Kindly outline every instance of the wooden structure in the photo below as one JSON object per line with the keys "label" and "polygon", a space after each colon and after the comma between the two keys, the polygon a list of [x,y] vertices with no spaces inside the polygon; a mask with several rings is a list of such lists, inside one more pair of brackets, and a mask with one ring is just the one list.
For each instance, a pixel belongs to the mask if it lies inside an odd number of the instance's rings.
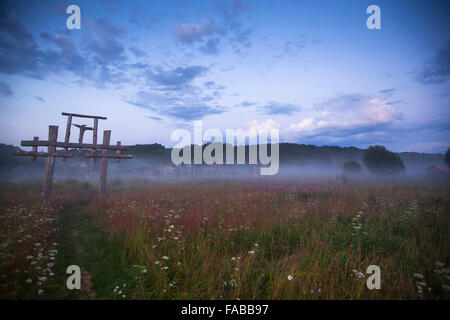
{"label": "wooden structure", "polygon": [[[100,173],[100,178],[98,188],[98,198],[103,197],[105,193],[107,170],[107,163],[109,158],[113,158],[118,160],[123,159],[131,159],[133,155],[124,155],[120,154],[120,150],[126,150],[128,146],[122,146],[119,140],[116,145],[110,145],[110,140],[111,130],[104,130],[103,144],[97,144],[98,119],[106,120],[106,117],[83,115],[63,112],[62,116],[68,116],[67,124],[64,142],[57,142],[58,126],[49,126],[49,141],[41,140],[37,136],[32,140],[25,140],[21,141],[21,146],[32,147],[32,151],[28,152],[15,152],[14,156],[31,156],[32,162],[38,157],[47,157],[46,162],[45,172],[42,195],[44,199],[49,197],[51,190],[55,162],[55,158],[62,157],[64,162],[68,158],[72,158],[73,154],[68,152],[68,148],[77,148],[81,151],[83,148],[92,150],[92,153],[87,154],[87,158],[91,158],[93,162],[98,158],[102,158]],[[87,128],[86,125],[77,125],[80,129],[79,143],[70,143],[70,135],[73,117],[88,118],[94,119],[94,124],[93,128]],[[83,135],[86,130],[93,130],[93,139],[92,144],[83,144]],[[38,146],[48,146],[48,152],[38,152]],[[63,153],[57,153],[56,148],[63,148]],[[108,150],[116,151],[116,154],[109,154]],[[102,150],[102,153],[96,153],[97,149]]]}

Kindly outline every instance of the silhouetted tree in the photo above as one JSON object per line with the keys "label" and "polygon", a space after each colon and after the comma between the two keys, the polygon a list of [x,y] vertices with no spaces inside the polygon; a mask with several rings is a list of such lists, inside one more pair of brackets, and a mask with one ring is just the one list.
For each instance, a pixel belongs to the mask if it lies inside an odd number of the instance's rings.
{"label": "silhouetted tree", "polygon": [[363,154],[363,160],[364,164],[369,171],[374,174],[379,175],[390,175],[399,173],[404,171],[405,167],[403,162],[400,157],[396,154],[392,152],[387,150],[384,146],[380,145],[376,145],[374,146],[370,146]]}
{"label": "silhouetted tree", "polygon": [[445,154],[445,160],[448,166],[450,166],[450,147],[449,147]]}
{"label": "silhouetted tree", "polygon": [[362,168],[360,164],[356,161],[352,160],[348,160],[344,162],[343,168],[343,172],[344,174],[353,175],[359,175],[361,172]]}

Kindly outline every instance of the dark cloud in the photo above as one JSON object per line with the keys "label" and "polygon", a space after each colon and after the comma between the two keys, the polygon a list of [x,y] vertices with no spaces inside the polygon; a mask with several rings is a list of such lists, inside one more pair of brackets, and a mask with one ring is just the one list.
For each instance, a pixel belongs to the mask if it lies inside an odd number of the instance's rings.
{"label": "dark cloud", "polygon": [[202,40],[206,36],[210,35],[214,32],[216,28],[213,22],[210,20],[203,19],[200,24],[193,23],[189,24],[179,24],[175,26],[174,31],[176,38],[181,41],[187,43],[191,43]]}
{"label": "dark cloud", "polygon": [[378,93],[385,94],[390,94],[395,92],[395,88],[391,88],[387,89],[379,90]]}
{"label": "dark cloud", "polygon": [[10,97],[14,94],[13,93],[9,85],[3,82],[0,82],[0,96],[6,97]]}
{"label": "dark cloud", "polygon": [[245,101],[241,103],[236,105],[236,107],[247,107],[256,105],[256,102]]}
{"label": "dark cloud", "polygon": [[147,71],[148,78],[152,81],[157,84],[165,87],[169,87],[173,89],[178,89],[183,86],[188,85],[191,81],[203,74],[209,69],[203,66],[195,65],[196,66],[181,67],[177,67],[173,69],[164,69],[158,66],[151,69]]}
{"label": "dark cloud", "polygon": [[270,102],[270,103],[264,106],[258,107],[257,110],[262,113],[268,115],[291,115],[295,113],[296,112],[300,111],[300,107],[290,104],[285,104],[273,102]]}
{"label": "dark cloud", "polygon": [[146,52],[137,47],[138,46],[132,45],[134,46],[129,47],[129,50],[138,58],[144,57],[148,56]]}
{"label": "dark cloud", "polygon": [[40,35],[46,44],[46,48],[42,48],[39,53],[40,66],[41,72],[43,76],[49,73],[57,73],[65,71],[69,71],[81,77],[86,72],[88,72],[86,63],[87,61],[76,44],[69,35],[62,33],[52,34],[45,32]]}
{"label": "dark cloud", "polygon": [[213,55],[217,55],[219,52],[218,47],[220,40],[219,38],[212,38],[214,39],[209,39],[203,46],[199,47],[199,51],[203,53]]}
{"label": "dark cloud", "polygon": [[99,64],[104,65],[119,63],[122,63],[126,61],[126,57],[124,54],[125,49],[118,39],[126,34],[126,29],[113,25],[109,19],[98,19],[92,24],[92,28],[95,30],[96,38],[94,39],[89,39],[86,46],[87,54],[92,55],[95,62]]}
{"label": "dark cloud", "polygon": [[158,117],[152,116],[147,116],[147,118],[153,120],[160,121],[163,119]]}
{"label": "dark cloud", "polygon": [[34,98],[38,101],[43,102],[45,102],[45,99],[39,96],[35,96]]}
{"label": "dark cloud", "polygon": [[450,77],[450,40],[448,40],[446,44],[439,48],[434,56],[428,61],[426,63],[423,69],[416,76],[416,80],[426,85],[433,84],[443,83],[447,81]]}
{"label": "dark cloud", "polygon": [[21,74],[37,78],[44,79],[53,74],[62,75],[69,73],[75,77],[68,81],[81,82],[89,82],[98,87],[104,87],[109,84],[117,86],[126,81],[124,70],[126,66],[127,57],[124,53],[125,50],[119,39],[126,34],[126,30],[113,25],[108,19],[101,19],[94,21],[89,20],[88,27],[83,35],[80,47],[72,38],[72,34],[67,31],[56,33],[44,32],[40,34],[40,44],[37,43],[30,31],[21,21],[13,9],[7,9],[3,5],[0,9],[0,72],[8,74]]}
{"label": "dark cloud", "polygon": [[124,97],[124,101],[130,104],[153,112],[164,117],[176,120],[188,121],[200,119],[206,116],[211,115],[219,114],[224,112],[224,108],[219,108],[215,106],[205,104],[204,100],[205,96],[190,93],[188,89],[188,92],[170,91],[165,92],[157,91],[153,92],[143,91],[138,92],[134,98],[130,99]]}
{"label": "dark cloud", "polygon": [[36,77],[38,76],[38,47],[28,27],[23,24],[14,10],[1,5],[0,8],[0,71],[9,74],[24,73]]}
{"label": "dark cloud", "polygon": [[191,106],[183,105],[181,106],[175,106],[162,110],[162,114],[166,115],[166,116],[178,119],[189,121],[201,119],[206,116],[211,115],[219,114],[224,111],[214,108],[210,107],[206,105],[199,105]]}

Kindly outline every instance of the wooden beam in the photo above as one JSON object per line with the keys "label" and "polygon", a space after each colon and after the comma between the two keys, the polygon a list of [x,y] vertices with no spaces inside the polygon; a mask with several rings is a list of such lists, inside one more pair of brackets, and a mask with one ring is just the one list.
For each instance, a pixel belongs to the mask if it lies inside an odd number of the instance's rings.
{"label": "wooden beam", "polygon": [[[95,145],[97,144],[98,130],[98,118],[94,118],[93,135],[93,145]],[[96,160],[96,158],[92,158],[91,163],[91,169],[93,165],[93,164]],[[96,149],[94,147],[92,150],[92,153],[96,153]]]}
{"label": "wooden beam", "polygon": [[[32,149],[33,152],[37,152],[38,150],[37,151],[37,146],[33,146]],[[38,158],[36,156],[32,156],[31,160],[34,161]],[[39,137],[35,137],[34,136],[33,141],[38,141],[39,139]]]}
{"label": "wooden beam", "polygon": [[70,113],[62,112],[62,115],[66,116],[70,116],[84,118],[91,118],[95,119],[95,118],[103,120],[107,120],[107,118],[106,117],[98,116],[84,115],[80,114]]}
{"label": "wooden beam", "polygon": [[[66,130],[65,137],[65,141],[64,139],[65,144],[68,144],[70,140],[70,136],[72,121],[72,115],[69,115],[68,117]],[[68,149],[66,146],[64,149],[64,153],[66,153]],[[66,160],[66,158],[63,158],[63,162],[67,161]]]}
{"label": "wooden beam", "polygon": [[[107,154],[108,150],[105,148],[102,151],[103,156],[100,171],[100,178],[98,190],[98,198],[103,198],[105,194],[106,185],[107,167],[108,159]],[[110,130],[106,130],[104,131],[103,140],[103,144],[105,147],[108,146],[110,142],[110,138],[111,132]]]}
{"label": "wooden beam", "polygon": [[[120,149],[119,149],[116,151],[116,155],[119,156],[120,156]],[[121,141],[117,141],[117,146],[121,146]],[[120,157],[117,157],[117,160],[115,161],[120,162]]]}
{"label": "wooden beam", "polygon": [[86,157],[89,158],[103,158],[120,159],[132,159],[133,157],[133,155],[122,155],[110,154],[100,153],[102,154],[97,153],[95,154],[87,154]]}
{"label": "wooden beam", "polygon": [[[60,148],[66,148],[64,147],[73,148],[98,149],[105,149],[105,147],[105,145],[101,144],[89,144],[85,143],[81,144],[77,143],[72,143],[56,142],[41,140],[37,141],[33,140],[22,140],[21,142],[21,146],[25,147],[40,146],[54,146]],[[128,149],[128,146],[119,145],[121,146],[113,145],[107,145],[106,149],[111,150],[124,150]]]}
{"label": "wooden beam", "polygon": [[30,151],[32,152],[23,151],[19,151],[21,152],[14,152],[13,155],[18,156],[31,156],[33,161],[33,158],[38,157],[46,157],[50,156],[54,157],[71,158],[73,157],[73,154],[67,153],[58,153],[38,152]]}
{"label": "wooden beam", "polygon": [[[56,147],[54,146],[49,146],[48,148],[48,152],[50,155],[47,157],[46,162],[45,172],[43,184],[43,190],[42,197],[45,199],[49,198],[51,190],[53,175],[55,161],[55,157],[51,155],[52,154],[56,153]],[[57,141],[58,127],[59,126],[49,126],[49,141],[55,142]]]}

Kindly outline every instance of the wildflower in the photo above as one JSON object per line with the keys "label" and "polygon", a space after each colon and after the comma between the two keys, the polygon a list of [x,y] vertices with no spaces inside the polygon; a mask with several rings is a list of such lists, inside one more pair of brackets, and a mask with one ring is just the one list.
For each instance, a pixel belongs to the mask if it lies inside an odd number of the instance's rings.
{"label": "wildflower", "polygon": [[44,290],[40,289],[38,291],[38,295],[42,295],[44,292]]}
{"label": "wildflower", "polygon": [[320,288],[317,290],[319,294],[320,292],[321,294],[321,288]]}
{"label": "wildflower", "polygon": [[442,288],[447,291],[450,291],[450,286],[448,285],[444,285],[446,284],[442,285]]}
{"label": "wildflower", "polygon": [[413,276],[415,276],[413,277],[419,279],[423,279],[423,275],[416,273],[415,272]]}
{"label": "wildflower", "polygon": [[287,279],[290,281],[294,279],[295,278],[291,275],[288,275]]}
{"label": "wildflower", "polygon": [[160,261],[156,261],[155,264],[156,265],[160,264]]}
{"label": "wildflower", "polygon": [[163,260],[167,260],[170,258],[167,256],[163,256],[162,258]]}
{"label": "wildflower", "polygon": [[27,278],[26,283],[31,284],[32,283],[32,279],[28,279]]}
{"label": "wildflower", "polygon": [[252,255],[256,253],[254,252],[256,251],[252,250],[247,253]]}
{"label": "wildflower", "polygon": [[234,257],[232,257],[231,260],[234,261],[237,259]]}
{"label": "wildflower", "polygon": [[257,247],[260,245],[257,243],[255,243],[254,246]]}
{"label": "wildflower", "polygon": [[441,262],[435,262],[435,263],[437,267],[441,267],[441,268],[445,265]]}

